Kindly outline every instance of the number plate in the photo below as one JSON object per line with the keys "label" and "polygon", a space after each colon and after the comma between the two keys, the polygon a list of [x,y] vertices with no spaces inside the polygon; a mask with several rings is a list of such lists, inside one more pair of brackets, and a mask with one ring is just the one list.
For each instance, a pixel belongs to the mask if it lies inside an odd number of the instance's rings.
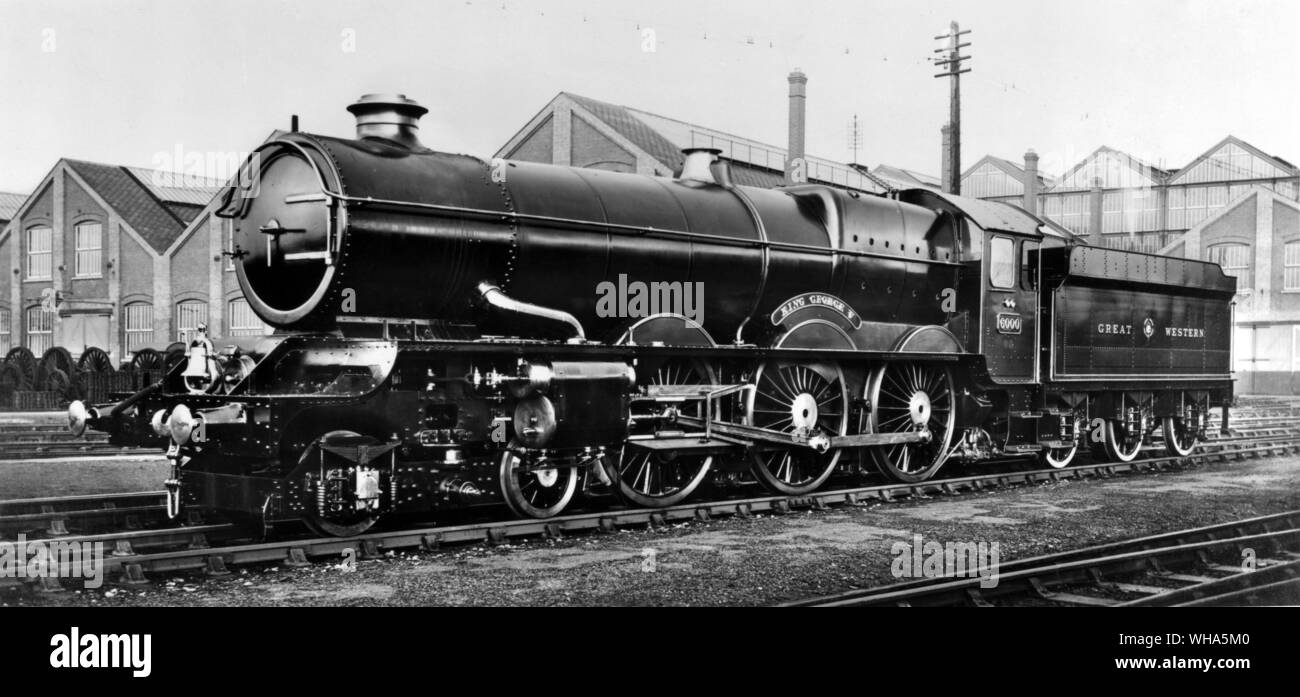
{"label": "number plate", "polygon": [[999,313],[997,316],[997,332],[1005,334],[1021,334],[1022,320],[1021,315],[1009,313]]}

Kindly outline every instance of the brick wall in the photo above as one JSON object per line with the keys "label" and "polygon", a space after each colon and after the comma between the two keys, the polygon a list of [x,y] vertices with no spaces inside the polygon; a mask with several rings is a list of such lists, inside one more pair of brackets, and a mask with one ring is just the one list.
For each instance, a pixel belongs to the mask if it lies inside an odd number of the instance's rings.
{"label": "brick wall", "polygon": [[570,162],[572,166],[632,173],[636,171],[636,157],[632,154],[598,131],[582,117],[575,114],[571,120],[572,126],[572,133],[570,141]]}
{"label": "brick wall", "polygon": [[508,159],[549,164],[553,162],[554,137],[553,132],[554,118],[549,116],[538,126],[511,152],[506,155]]}

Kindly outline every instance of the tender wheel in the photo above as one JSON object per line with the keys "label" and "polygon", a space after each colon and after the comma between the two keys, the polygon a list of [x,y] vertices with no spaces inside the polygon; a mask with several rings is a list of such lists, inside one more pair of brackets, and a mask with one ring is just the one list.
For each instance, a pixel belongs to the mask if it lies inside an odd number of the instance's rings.
{"label": "tender wheel", "polygon": [[500,489],[506,504],[518,516],[532,518],[550,518],[562,512],[572,499],[577,488],[578,472],[577,467],[561,467],[539,468],[533,459],[511,449],[503,453],[499,470]]}
{"label": "tender wheel", "polygon": [[955,422],[953,378],[948,368],[907,363],[887,363],[874,372],[867,387],[872,409],[868,420],[871,433],[908,433],[923,429],[929,433],[929,439],[923,442],[874,447],[870,449],[871,457],[880,471],[892,480],[911,483],[929,479],[946,461],[952,438]]}
{"label": "tender wheel", "polygon": [[1131,432],[1120,419],[1107,419],[1103,429],[1104,435],[1104,441],[1103,446],[1105,455],[1112,460],[1125,463],[1135,460],[1141,452],[1143,440],[1143,433],[1139,431],[1135,433]]}
{"label": "tender wheel", "polygon": [[[342,537],[355,536],[371,528],[379,519],[379,513],[351,511],[332,511],[322,510],[322,503],[328,495],[328,491],[323,494],[320,489],[321,485],[319,481],[303,521],[309,529],[320,535]],[[309,472],[319,473],[323,468],[326,472],[339,469],[346,470],[354,464],[320,448],[321,444],[341,446],[354,445],[378,445],[381,441],[369,436],[365,436],[349,430],[337,430],[328,432],[317,439],[303,452],[299,464],[307,467]]]}
{"label": "tender wheel", "polygon": [[1195,448],[1197,443],[1196,432],[1188,428],[1184,419],[1171,416],[1163,418],[1163,435],[1166,448],[1170,455],[1182,457],[1190,455]]}
{"label": "tender wheel", "polygon": [[[761,365],[755,375],[756,390],[751,391],[746,406],[747,421],[752,426],[807,436],[819,435],[824,437],[845,435],[848,427],[848,392],[842,370],[835,364],[805,364],[775,361]],[[776,493],[788,495],[802,495],[814,491],[826,481],[834,471],[841,454],[838,448],[822,453],[800,446],[787,449],[751,451],[752,472],[763,486]]]}
{"label": "tender wheel", "polygon": [[1051,448],[1042,450],[1038,454],[1039,462],[1044,466],[1056,469],[1061,469],[1067,467],[1073,460],[1078,451],[1078,446],[1076,442],[1071,448]]}
{"label": "tender wheel", "polygon": [[[713,456],[673,452],[655,453],[626,443],[617,460],[617,472],[609,472],[616,481],[618,494],[630,504],[645,507],[664,507],[680,503],[696,490],[705,479],[713,462]],[[706,363],[697,360],[669,359],[657,366],[649,366],[641,372],[646,385],[716,385],[717,381],[714,373]],[[696,418],[704,417],[704,405],[699,402],[686,402],[682,408],[682,414]],[[638,429],[634,433],[654,433],[653,425]]]}

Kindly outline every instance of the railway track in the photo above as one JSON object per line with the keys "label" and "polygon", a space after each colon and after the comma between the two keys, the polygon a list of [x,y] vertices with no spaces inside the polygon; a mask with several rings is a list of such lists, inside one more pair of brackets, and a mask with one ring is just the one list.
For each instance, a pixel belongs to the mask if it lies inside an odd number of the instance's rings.
{"label": "railway track", "polygon": [[[68,535],[57,538],[63,544],[98,543],[114,552],[103,559],[102,570],[106,578],[119,578],[122,583],[146,583],[150,574],[201,570],[213,575],[225,575],[231,565],[266,563],[304,565],[315,559],[336,559],[349,550],[360,558],[377,557],[391,551],[410,549],[429,550],[445,544],[502,543],[512,539],[533,537],[558,538],[572,533],[607,532],[630,527],[657,527],[685,521],[705,521],[728,516],[748,517],[760,513],[782,514],[797,510],[822,510],[838,506],[958,495],[986,490],[1071,480],[1104,478],[1181,469],[1194,462],[1227,461],[1300,452],[1300,436],[1293,433],[1261,439],[1224,439],[1210,442],[1189,457],[1158,457],[1126,463],[1091,463],[1060,469],[1041,469],[969,475],[911,484],[887,484],[835,489],[798,497],[766,496],[690,503],[661,509],[614,509],[572,514],[544,520],[528,519],[492,520],[462,524],[373,532],[350,538],[290,538],[267,542],[249,540],[247,530],[228,524],[192,524],[153,529],[115,531],[91,535]],[[85,578],[76,560],[63,563],[62,578]],[[62,586],[54,579],[44,580],[45,590],[57,590]],[[18,502],[3,502],[17,508]]]}
{"label": "railway track", "polygon": [[[999,564],[997,569],[973,569],[972,578],[915,581],[867,590],[856,590],[785,604],[797,607],[1072,605],[1076,606],[1178,606],[1231,604],[1261,599],[1272,601],[1300,598],[1300,510],[1152,536]],[[996,584],[990,587],[978,573],[990,579],[996,570]]]}
{"label": "railway track", "polygon": [[139,529],[166,519],[165,510],[165,491],[153,491],[24,499],[0,500],[0,539],[22,532],[39,532],[49,536],[67,535],[71,532],[115,528],[130,530]]}
{"label": "railway track", "polygon": [[110,444],[107,434],[89,433],[82,437],[73,436],[68,430],[66,423],[46,423],[0,424],[0,460],[36,459],[93,455],[104,455],[112,453],[148,453],[144,449]]}
{"label": "railway track", "polygon": [[[112,529],[135,530],[169,523],[165,513],[165,491],[8,500],[0,500],[0,539],[22,533],[51,537],[68,535],[73,532],[86,533],[108,532]],[[1241,451],[1245,448],[1273,447],[1278,455],[1288,449],[1300,450],[1300,426],[1288,428],[1261,428],[1247,436],[1221,437],[1216,435],[1201,445],[1194,457],[1222,454],[1225,459],[1239,459],[1252,453]],[[972,477],[958,477],[932,480],[923,484],[930,486],[956,485],[968,481]],[[1022,461],[1009,460],[1001,464],[1021,465]],[[1060,470],[1041,470],[1045,472],[1066,472],[1077,467]],[[196,517],[190,517],[190,524],[202,522]],[[909,489],[916,485],[897,485]]]}

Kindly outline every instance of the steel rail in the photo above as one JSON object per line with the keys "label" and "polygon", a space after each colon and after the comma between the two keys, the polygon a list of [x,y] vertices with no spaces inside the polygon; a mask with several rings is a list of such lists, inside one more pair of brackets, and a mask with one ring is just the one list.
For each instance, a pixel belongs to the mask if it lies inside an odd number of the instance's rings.
{"label": "steel rail", "polygon": [[[103,495],[89,495],[0,501],[0,539],[22,532],[43,532],[46,536],[57,537],[99,526],[111,529],[113,525],[120,525],[129,531],[168,522],[165,505],[166,493],[161,491]],[[1290,448],[1300,451],[1300,433],[1291,430],[1284,433],[1265,436],[1217,438],[1199,444],[1197,452],[1187,457],[1208,457],[1224,452],[1238,459],[1239,444],[1259,448],[1273,448],[1272,454],[1279,454]],[[941,487],[944,483],[963,484],[970,480],[970,476],[930,480],[922,484]],[[1006,459],[1004,463],[1020,463],[1024,460]],[[985,474],[974,477],[992,477],[997,475]],[[198,518],[191,518],[189,522],[197,522]]]}
{"label": "steel rail", "polygon": [[[164,491],[132,492],[0,500],[0,532],[24,525],[33,530],[32,523],[44,523],[60,519],[68,520],[106,516],[118,516],[143,513],[162,512],[166,495]],[[1270,429],[1271,433],[1248,436],[1220,437],[1214,436],[1198,445],[1196,453],[1188,457],[1211,455],[1228,446],[1245,445],[1256,447],[1271,446],[1281,448],[1290,445],[1293,440],[1300,440],[1300,427],[1288,429]],[[935,485],[964,480],[961,477],[930,480],[924,483]],[[1024,461],[1008,458],[1005,463],[1015,463]]]}
{"label": "steel rail", "polygon": [[[147,573],[202,569],[215,576],[227,573],[228,564],[266,563],[307,564],[311,558],[337,557],[349,551],[361,558],[373,558],[390,551],[405,549],[434,549],[443,544],[474,543],[498,544],[511,539],[531,537],[561,538],[565,533],[610,532],[622,527],[637,526],[660,527],[674,522],[708,521],[721,516],[749,517],[757,513],[785,514],[793,510],[823,510],[833,506],[861,504],[865,501],[891,502],[905,496],[920,500],[933,494],[956,495],[962,491],[980,491],[990,487],[1003,487],[1154,471],[1168,471],[1195,460],[1218,457],[1254,455],[1260,456],[1300,450],[1300,439],[1289,439],[1283,444],[1248,446],[1226,451],[1197,453],[1184,457],[1163,457],[1124,463],[1093,463],[1066,468],[976,475],[911,484],[889,484],[823,491],[801,496],[768,496],[692,503],[657,509],[617,509],[573,514],[549,519],[516,519],[456,525],[373,532],[346,538],[303,538],[227,546],[210,546],[211,532],[235,533],[233,526],[185,526],[156,531],[143,531],[61,539],[73,541],[116,540],[124,535],[137,541],[129,554],[119,554],[103,559],[104,574],[120,574],[124,583],[144,582]],[[145,554],[134,553],[134,547],[161,546],[183,540],[197,531],[204,533],[202,543]],[[63,569],[65,578],[83,578],[75,562]]]}
{"label": "steel rail", "polygon": [[[1199,553],[1217,547],[1230,547],[1237,543],[1270,541],[1281,535],[1300,542],[1300,510],[1163,533],[1001,563],[998,567],[999,582],[997,589],[982,589],[978,576],[972,579],[922,579],[868,589],[858,589],[785,603],[789,607],[839,607],[866,606],[986,604],[991,597],[1035,595],[1042,599],[1062,598],[1066,602],[1074,595],[1058,596],[1047,590],[1045,580],[1054,583],[1103,583],[1101,573],[1134,572],[1163,568],[1149,564],[1152,559],[1167,562],[1182,555],[1196,561],[1205,559]],[[1133,604],[1163,604],[1156,594]],[[1081,604],[1123,604],[1102,602]],[[1012,582],[1011,589],[1005,585],[1008,580]]]}

